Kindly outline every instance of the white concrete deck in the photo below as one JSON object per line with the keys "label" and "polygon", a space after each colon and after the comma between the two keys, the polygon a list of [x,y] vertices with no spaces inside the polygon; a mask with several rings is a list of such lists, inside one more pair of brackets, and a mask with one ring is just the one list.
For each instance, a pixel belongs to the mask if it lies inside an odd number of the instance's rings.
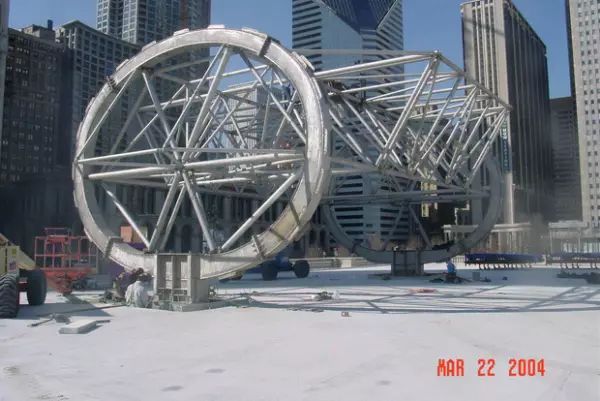
{"label": "white concrete deck", "polygon": [[[23,306],[18,320],[0,320],[0,401],[51,400],[195,400],[462,400],[535,400],[596,401],[600,399],[600,286],[587,285],[584,280],[556,279],[557,269],[481,272],[492,282],[455,285],[430,283],[427,279],[393,279],[389,281],[368,277],[378,269],[318,271],[305,280],[294,279],[292,273],[284,273],[279,281],[267,283],[250,274],[241,281],[221,284],[218,293],[226,297],[241,296],[247,300],[236,306],[205,311],[184,313],[118,308],[81,312],[73,318],[95,317],[111,321],[84,335],[58,335],[59,323],[52,322],[34,328],[26,327],[44,313],[87,308],[91,305],[66,304],[63,298],[51,293],[47,305],[36,308]],[[509,358],[545,358],[547,374],[543,377],[508,377]],[[437,366],[439,358],[461,358],[465,360],[465,377],[437,377]],[[496,358],[495,377],[477,377],[478,358]],[[339,292],[338,300],[313,301],[311,296],[321,291]],[[470,279],[470,271],[460,270],[459,274]]]}

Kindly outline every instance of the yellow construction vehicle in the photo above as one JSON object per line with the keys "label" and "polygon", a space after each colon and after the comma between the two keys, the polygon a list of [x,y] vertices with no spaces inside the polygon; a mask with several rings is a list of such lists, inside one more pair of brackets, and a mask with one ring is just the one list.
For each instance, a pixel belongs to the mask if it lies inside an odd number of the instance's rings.
{"label": "yellow construction vehicle", "polygon": [[20,291],[27,292],[27,297],[29,305],[41,305],[45,302],[47,290],[47,282],[44,272],[36,267],[35,263],[20,248],[9,241],[5,236],[0,233],[0,318],[12,318],[16,317],[19,309],[20,297]]}

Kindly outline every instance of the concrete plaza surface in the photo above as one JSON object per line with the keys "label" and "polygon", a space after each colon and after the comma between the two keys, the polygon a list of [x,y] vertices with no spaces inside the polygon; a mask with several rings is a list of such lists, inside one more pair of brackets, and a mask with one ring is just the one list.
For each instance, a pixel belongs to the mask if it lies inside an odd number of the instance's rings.
{"label": "concrete plaza surface", "polygon": [[[436,284],[425,278],[384,280],[372,274],[384,269],[369,269],[314,271],[308,279],[300,280],[285,272],[276,282],[262,282],[258,275],[247,275],[242,281],[219,284],[218,295],[231,301],[231,305],[204,311],[181,313],[123,307],[85,311],[72,315],[74,320],[92,317],[108,321],[87,334],[71,335],[58,334],[61,323],[51,322],[35,327],[27,327],[46,313],[90,309],[91,304],[72,304],[51,292],[46,306],[36,308],[23,306],[18,319],[0,321],[0,401],[53,400],[145,400],[358,400],[530,400],[600,401],[600,286],[589,285],[582,279],[556,279],[557,269],[538,268],[518,271],[484,271],[481,276],[490,278],[490,283]],[[544,377],[508,377],[508,363],[510,358],[544,358],[546,372]],[[465,377],[437,377],[439,358],[462,358],[465,362]],[[477,377],[479,358],[495,359],[494,377]],[[313,297],[323,290],[333,294],[333,299],[319,301]],[[471,271],[459,270],[460,276],[471,277]],[[81,293],[79,299],[93,299]]]}

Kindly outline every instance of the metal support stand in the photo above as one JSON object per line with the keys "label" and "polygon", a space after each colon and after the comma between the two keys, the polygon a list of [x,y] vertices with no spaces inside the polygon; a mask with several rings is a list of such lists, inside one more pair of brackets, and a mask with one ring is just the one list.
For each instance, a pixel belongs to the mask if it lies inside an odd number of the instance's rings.
{"label": "metal support stand", "polygon": [[413,251],[400,250],[396,247],[393,251],[393,259],[391,269],[392,276],[401,277],[422,276],[424,273],[424,266],[422,262],[421,250]]}
{"label": "metal support stand", "polygon": [[194,305],[201,305],[194,307],[196,309],[207,309],[210,301],[211,290],[211,286],[215,283],[215,279],[204,279],[200,278],[200,269],[192,254],[166,254],[157,256],[156,267],[154,279],[154,290],[162,307],[175,310],[187,310]]}

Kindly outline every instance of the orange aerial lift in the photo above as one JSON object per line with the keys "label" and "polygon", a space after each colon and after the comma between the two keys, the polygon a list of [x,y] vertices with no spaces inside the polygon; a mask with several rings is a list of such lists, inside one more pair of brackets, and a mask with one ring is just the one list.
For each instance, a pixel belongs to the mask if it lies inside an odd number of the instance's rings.
{"label": "orange aerial lift", "polygon": [[90,275],[97,272],[98,250],[86,236],[73,236],[70,229],[65,228],[44,228],[45,235],[36,237],[34,261],[45,273],[52,288],[64,295],[70,294],[75,284],[83,280]]}

